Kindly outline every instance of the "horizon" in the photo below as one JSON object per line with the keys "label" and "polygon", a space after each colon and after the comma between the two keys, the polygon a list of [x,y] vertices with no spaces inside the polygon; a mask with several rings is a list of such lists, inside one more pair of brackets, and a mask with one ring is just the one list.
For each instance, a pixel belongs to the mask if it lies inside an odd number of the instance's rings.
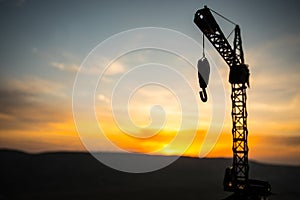
{"label": "horizon", "polygon": [[[232,161],[232,157],[212,157],[206,156],[208,157],[203,157],[188,155],[179,155],[181,156],[175,155],[155,154],[147,154],[139,152],[129,152],[125,153],[125,152],[104,151],[92,152],[87,151],[83,151],[77,150],[79,151],[69,150],[59,150],[55,151],[55,150],[51,151],[31,152],[24,150],[12,149],[4,148],[0,148],[0,152],[16,152],[29,155],[34,155],[55,154],[66,154],[64,153],[71,154],[88,154],[92,156],[96,159],[98,159],[93,156],[93,154],[103,154],[101,153],[108,154],[120,154],[126,156],[126,154],[131,155],[129,154],[136,155],[146,156],[171,157],[178,157],[175,161],[181,158],[202,159],[217,159],[215,160],[221,159],[219,160],[224,159]],[[295,163],[284,164],[280,162],[276,163],[277,162],[268,162],[260,161],[253,159],[249,158],[249,161],[253,163],[276,166],[277,166],[300,167],[300,165],[296,163],[294,164]]]}

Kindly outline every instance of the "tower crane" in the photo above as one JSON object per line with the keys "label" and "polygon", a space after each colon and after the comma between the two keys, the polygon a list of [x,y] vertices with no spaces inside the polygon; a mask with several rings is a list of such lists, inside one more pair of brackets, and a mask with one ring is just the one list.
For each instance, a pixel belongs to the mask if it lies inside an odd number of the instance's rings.
{"label": "tower crane", "polygon": [[[232,148],[233,154],[233,160],[232,167],[227,168],[225,171],[225,175],[223,183],[224,190],[227,191],[234,192],[233,196],[237,197],[237,199],[252,199],[267,198],[270,192],[270,185],[268,182],[264,181],[249,179],[248,146],[247,112],[246,103],[247,96],[246,91],[247,87],[249,87],[249,75],[250,75],[248,66],[244,62],[244,55],[242,45],[241,33],[239,25],[235,24],[234,33],[233,49],[230,45],[212,14],[212,12],[233,23],[233,22],[224,17],[206,6],[196,12],[194,18],[194,22],[203,33],[203,38],[206,37],[226,62],[230,69],[229,78],[229,83],[231,84],[232,118],[232,130],[233,144]],[[198,74],[200,86],[203,90],[199,93],[203,102],[207,101],[207,97],[205,89],[207,85],[208,78],[208,74]]]}

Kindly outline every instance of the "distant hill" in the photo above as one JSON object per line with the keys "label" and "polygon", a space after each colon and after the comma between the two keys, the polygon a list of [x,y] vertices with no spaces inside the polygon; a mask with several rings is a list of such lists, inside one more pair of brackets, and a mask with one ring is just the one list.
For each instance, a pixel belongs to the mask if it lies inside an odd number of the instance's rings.
{"label": "distant hill", "polygon": [[[91,200],[95,199],[100,200],[170,200],[186,200],[215,199],[220,200],[230,195],[230,193],[223,192],[222,183],[225,168],[231,164],[231,159],[202,159],[182,157],[168,167],[155,172],[140,174],[133,174],[116,171],[107,167],[96,160],[93,156],[88,153],[64,152],[36,154],[28,154],[16,151],[4,150],[0,150],[0,199],[34,199],[53,200],[68,199],[72,200],[83,199]],[[300,199],[300,167],[268,165],[252,162],[250,164],[251,178],[256,178],[269,181],[272,186],[272,192],[276,194],[270,197],[271,200],[285,200]]]}

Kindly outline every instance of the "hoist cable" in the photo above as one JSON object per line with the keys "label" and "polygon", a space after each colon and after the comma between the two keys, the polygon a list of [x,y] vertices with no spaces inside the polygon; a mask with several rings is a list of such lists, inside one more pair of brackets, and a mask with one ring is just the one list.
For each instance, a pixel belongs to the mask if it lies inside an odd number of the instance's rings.
{"label": "hoist cable", "polygon": [[228,39],[232,34],[235,30],[235,28],[234,28],[227,37],[226,39],[228,40]]}
{"label": "hoist cable", "polygon": [[216,14],[225,20],[233,24],[233,25],[237,25],[237,24],[227,18],[215,11],[210,8],[209,8],[212,12]]}
{"label": "hoist cable", "polygon": [[205,37],[203,33],[203,41],[202,39],[203,47],[203,57],[205,57]]}

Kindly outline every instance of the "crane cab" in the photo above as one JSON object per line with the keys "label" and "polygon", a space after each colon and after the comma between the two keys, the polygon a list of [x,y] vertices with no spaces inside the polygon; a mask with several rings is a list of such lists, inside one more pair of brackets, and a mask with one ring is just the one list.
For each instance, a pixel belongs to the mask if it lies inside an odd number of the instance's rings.
{"label": "crane cab", "polygon": [[232,84],[245,84],[249,85],[249,77],[250,75],[248,67],[246,64],[241,64],[239,65],[235,65],[231,67],[230,66],[229,81]]}

